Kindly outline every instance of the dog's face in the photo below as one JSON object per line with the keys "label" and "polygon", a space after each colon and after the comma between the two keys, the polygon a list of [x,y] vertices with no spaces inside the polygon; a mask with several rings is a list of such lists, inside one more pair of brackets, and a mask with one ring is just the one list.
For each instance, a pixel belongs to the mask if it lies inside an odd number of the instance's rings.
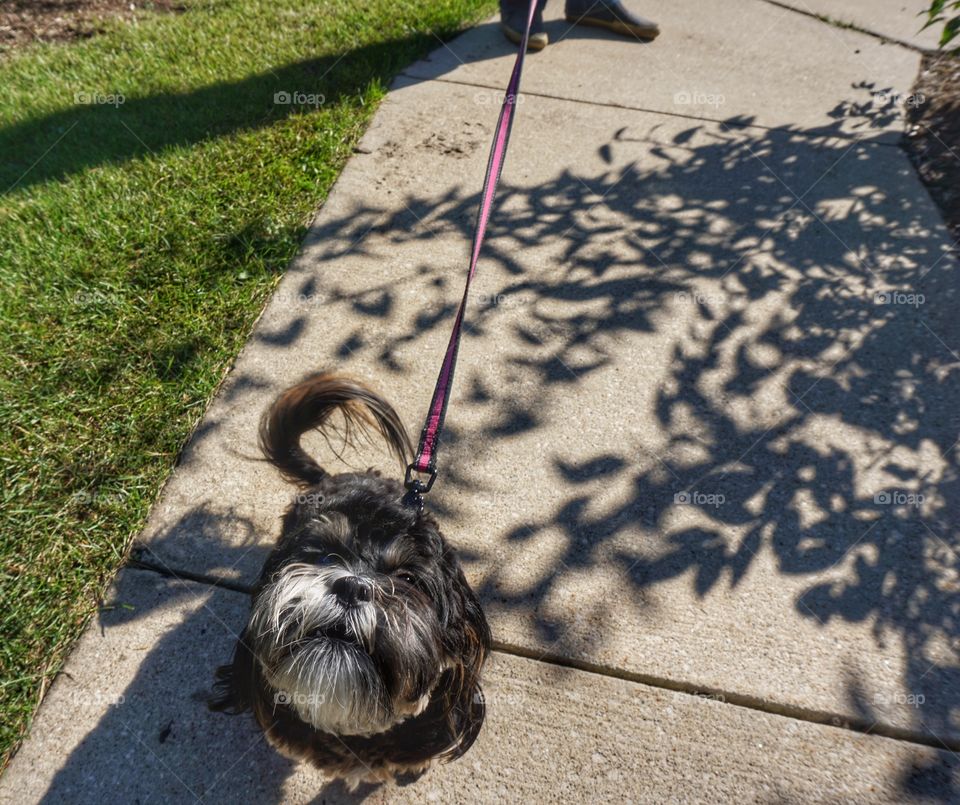
{"label": "dog's face", "polygon": [[302,720],[319,730],[342,735],[373,735],[423,711],[442,673],[449,668],[470,686],[463,695],[471,695],[485,652],[486,623],[456,561],[432,519],[399,502],[399,486],[372,475],[342,475],[328,479],[309,493],[299,495],[284,521],[284,534],[264,570],[245,637],[277,702],[293,709]]}

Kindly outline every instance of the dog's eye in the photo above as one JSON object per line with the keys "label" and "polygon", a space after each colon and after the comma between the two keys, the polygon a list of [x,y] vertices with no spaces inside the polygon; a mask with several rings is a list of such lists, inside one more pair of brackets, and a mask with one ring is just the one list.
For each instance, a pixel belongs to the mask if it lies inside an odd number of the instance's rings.
{"label": "dog's eye", "polygon": [[416,584],[416,579],[413,574],[407,571],[399,571],[395,573],[396,578],[397,578],[405,583],[412,585]]}

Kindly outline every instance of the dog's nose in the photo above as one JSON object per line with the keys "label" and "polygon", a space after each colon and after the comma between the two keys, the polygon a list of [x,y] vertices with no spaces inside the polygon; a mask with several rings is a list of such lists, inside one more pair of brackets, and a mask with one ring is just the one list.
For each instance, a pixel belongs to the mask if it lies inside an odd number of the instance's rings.
{"label": "dog's nose", "polygon": [[372,584],[361,577],[353,576],[339,577],[333,584],[331,590],[345,606],[356,606],[361,603],[372,600]]}

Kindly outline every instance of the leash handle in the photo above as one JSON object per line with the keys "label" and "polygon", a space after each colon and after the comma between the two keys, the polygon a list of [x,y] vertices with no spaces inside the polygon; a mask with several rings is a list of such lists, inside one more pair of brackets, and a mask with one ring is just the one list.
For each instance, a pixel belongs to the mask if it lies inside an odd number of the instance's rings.
{"label": "leash handle", "polygon": [[[407,468],[405,482],[408,493],[405,500],[422,508],[421,496],[430,490],[437,476],[436,457],[452,387],[471,282],[474,277],[503,166],[516,107],[522,69],[536,7],[541,0],[530,0],[526,25],[511,76],[503,100],[488,161],[474,233],[471,256],[462,297],[426,418],[415,459]],[[416,474],[428,474],[428,479],[425,484]]]}

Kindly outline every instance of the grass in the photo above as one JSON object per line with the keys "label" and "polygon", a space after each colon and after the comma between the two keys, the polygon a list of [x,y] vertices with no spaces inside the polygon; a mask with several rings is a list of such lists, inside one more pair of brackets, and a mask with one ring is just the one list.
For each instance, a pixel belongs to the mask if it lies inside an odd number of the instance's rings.
{"label": "grass", "polygon": [[[393,74],[465,25],[494,10],[488,0],[214,0],[188,3],[182,15],[152,14],[132,25],[116,23],[94,39],[59,45],[32,45],[0,61],[0,456],[3,522],[0,532],[0,632],[0,750],[3,766],[21,738],[40,699],[118,568],[178,454],[261,309],[381,98]],[[274,103],[274,92],[323,95],[322,104],[301,106]]]}

